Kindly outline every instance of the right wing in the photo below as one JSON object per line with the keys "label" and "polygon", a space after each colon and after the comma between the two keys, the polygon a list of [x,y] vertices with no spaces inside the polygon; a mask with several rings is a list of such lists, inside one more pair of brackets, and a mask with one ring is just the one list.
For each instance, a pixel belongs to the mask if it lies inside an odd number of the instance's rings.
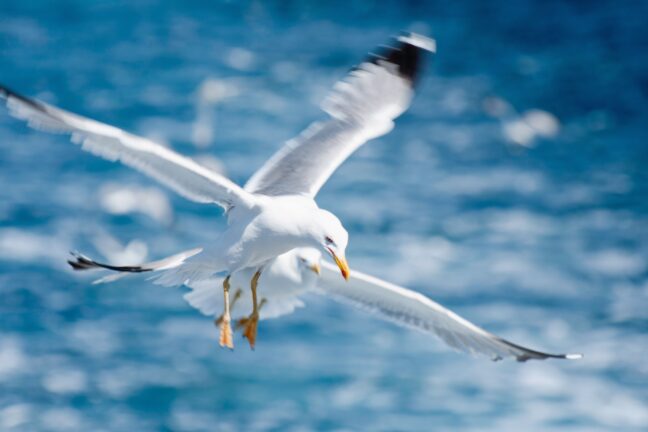
{"label": "right wing", "polygon": [[252,176],[245,186],[246,191],[267,195],[303,194],[313,198],[331,175],[356,149],[369,140],[388,133],[393,127],[393,120],[399,116],[409,107],[413,94],[413,87],[419,75],[424,52],[436,50],[434,41],[418,35],[412,34],[398,38],[392,47],[382,47],[379,53],[373,54],[350,73],[345,80],[338,82],[322,105],[322,109],[332,117],[328,120],[314,123],[298,136],[289,141]]}
{"label": "right wing", "polygon": [[30,126],[52,132],[72,134],[72,142],[81,144],[82,149],[109,160],[121,162],[154,178],[190,200],[202,203],[215,203],[227,209],[236,205],[252,206],[254,201],[253,196],[228,179],[173,151],[145,138],[131,134],[118,128],[86,118],[20,95],[0,85],[0,98],[6,99],[10,113],[17,118],[27,121]]}
{"label": "right wing", "polygon": [[349,303],[362,309],[375,313],[382,318],[435,335],[452,347],[463,352],[486,355],[495,361],[507,357],[512,357],[521,362],[531,359],[545,359],[549,358],[570,359],[582,358],[582,354],[549,354],[533,350],[517,345],[488,332],[478,327],[420,293],[404,288],[353,270],[347,283],[340,277],[338,268],[327,262],[322,262],[322,272],[318,287],[321,292],[343,302]]}

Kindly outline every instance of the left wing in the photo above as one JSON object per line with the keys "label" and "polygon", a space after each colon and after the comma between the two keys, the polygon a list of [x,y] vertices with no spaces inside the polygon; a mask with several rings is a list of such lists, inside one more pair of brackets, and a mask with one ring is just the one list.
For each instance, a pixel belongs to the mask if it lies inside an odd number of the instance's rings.
{"label": "left wing", "polygon": [[297,137],[289,141],[252,176],[245,186],[246,191],[268,195],[302,194],[314,197],[338,166],[366,141],[388,133],[393,127],[393,120],[402,114],[409,106],[420,70],[424,51],[435,51],[435,42],[420,35],[411,34],[399,37],[393,47],[384,47],[378,54],[374,54],[352,71],[346,79],[337,83],[321,107],[332,117],[326,121],[314,123]]}
{"label": "left wing", "polygon": [[404,288],[353,270],[347,283],[341,279],[337,267],[327,262],[321,262],[322,272],[318,285],[322,292],[336,299],[375,313],[381,318],[388,319],[398,324],[414,328],[437,336],[453,348],[467,353],[487,355],[493,360],[499,360],[506,357],[512,357],[521,362],[531,359],[545,359],[549,358],[568,359],[580,359],[582,354],[550,354],[532,350],[518,345],[492,334],[478,327],[420,293]]}
{"label": "left wing", "polygon": [[9,110],[13,116],[27,121],[30,126],[52,132],[71,134],[74,142],[81,145],[82,149],[109,160],[121,162],[151,177],[189,199],[202,203],[215,203],[227,209],[236,205],[250,207],[254,205],[254,197],[230,180],[188,158],[145,138],[127,132],[118,128],[66,111],[36,100],[30,99],[0,85],[0,98],[6,99]]}

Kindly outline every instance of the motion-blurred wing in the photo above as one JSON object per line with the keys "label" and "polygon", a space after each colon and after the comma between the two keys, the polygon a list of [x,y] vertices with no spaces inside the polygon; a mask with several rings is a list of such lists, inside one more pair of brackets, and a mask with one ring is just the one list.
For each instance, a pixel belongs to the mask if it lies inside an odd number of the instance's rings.
{"label": "motion-blurred wing", "polygon": [[[287,314],[304,305],[299,297],[314,285],[316,277],[314,273],[303,276],[297,265],[297,257],[293,252],[289,252],[274,259],[271,263],[267,264],[258,284],[257,295],[261,302],[259,314],[261,319],[275,318]],[[217,316],[223,311],[223,302],[222,277],[213,277],[206,280],[195,281],[185,284],[192,290],[183,297],[192,306],[208,316]],[[230,309],[231,315],[234,319],[248,316],[252,310],[252,299],[249,286],[254,272],[254,269],[246,269],[233,274],[230,280]]]}
{"label": "motion-blurred wing", "polygon": [[154,142],[119,129],[60,109],[36,100],[29,99],[0,85],[0,97],[6,99],[8,108],[13,116],[27,121],[30,126],[52,132],[72,134],[72,142],[81,144],[82,149],[112,161],[119,161],[150,176],[191,200],[203,203],[216,203],[227,209],[235,205],[252,206],[253,197],[228,179],[200,165],[194,161]]}
{"label": "motion-blurred wing", "polygon": [[[192,282],[186,286],[191,290],[182,296],[192,307],[198,310],[204,315],[217,318],[223,311],[223,292],[222,288],[223,280],[222,276],[214,278]],[[294,312],[298,308],[305,306],[297,292],[284,292],[274,289],[260,282],[258,289],[258,295],[264,302],[259,312],[259,316],[261,320],[277,318]],[[245,287],[232,288],[231,293],[237,293],[239,288],[242,292],[234,304],[230,304],[230,312],[233,320],[249,316],[253,308],[250,291],[246,283]]]}
{"label": "motion-blurred wing", "polygon": [[268,195],[303,194],[314,197],[323,185],[341,163],[366,141],[388,133],[393,127],[393,120],[399,116],[409,107],[416,81],[420,71],[424,51],[435,51],[435,41],[413,34],[396,39],[394,46],[383,47],[378,54],[371,54],[368,59],[352,71],[344,80],[337,83],[331,93],[323,103],[321,108],[332,117],[326,121],[314,123],[297,137],[289,141],[255,173],[245,186],[246,191]]}
{"label": "motion-blurred wing", "polygon": [[353,270],[347,283],[339,275],[339,270],[331,264],[322,261],[322,274],[318,286],[320,290],[336,299],[375,313],[381,317],[405,326],[412,327],[437,336],[450,346],[460,351],[489,356],[493,361],[512,356],[519,361],[550,358],[569,359],[581,358],[581,354],[549,354],[528,349],[510,342],[494,335],[478,327],[423,295],[413,291]]}

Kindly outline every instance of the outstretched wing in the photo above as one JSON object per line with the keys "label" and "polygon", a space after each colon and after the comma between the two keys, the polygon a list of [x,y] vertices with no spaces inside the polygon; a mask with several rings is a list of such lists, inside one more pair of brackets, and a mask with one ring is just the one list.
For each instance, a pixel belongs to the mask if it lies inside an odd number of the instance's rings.
{"label": "outstretched wing", "polygon": [[298,136],[288,142],[253,175],[244,188],[248,191],[267,195],[302,194],[314,197],[338,166],[366,141],[388,133],[393,127],[393,120],[402,114],[409,106],[420,70],[424,51],[435,51],[434,41],[418,35],[410,34],[396,39],[394,46],[384,47],[376,54],[371,54],[368,59],[352,71],[344,80],[337,83],[331,93],[323,103],[321,108],[332,117],[326,121],[314,123]]}
{"label": "outstretched wing", "polygon": [[529,349],[507,341],[480,328],[425,296],[413,291],[353,270],[347,283],[339,277],[339,269],[328,262],[322,262],[322,273],[318,286],[322,292],[336,299],[375,313],[382,318],[388,319],[396,323],[434,334],[455,349],[465,352],[489,356],[493,361],[512,356],[518,361],[553,358],[564,359],[577,359],[583,356],[579,354],[549,354]]}
{"label": "outstretched wing", "polygon": [[203,203],[216,203],[227,209],[235,205],[251,206],[254,199],[252,195],[224,177],[202,166],[191,159],[180,155],[150,140],[134,135],[115,127],[86,118],[20,95],[0,85],[0,97],[6,99],[8,108],[13,116],[27,121],[30,126],[52,132],[71,134],[73,142],[80,144],[84,150],[112,161],[119,161],[150,176],[191,200]]}

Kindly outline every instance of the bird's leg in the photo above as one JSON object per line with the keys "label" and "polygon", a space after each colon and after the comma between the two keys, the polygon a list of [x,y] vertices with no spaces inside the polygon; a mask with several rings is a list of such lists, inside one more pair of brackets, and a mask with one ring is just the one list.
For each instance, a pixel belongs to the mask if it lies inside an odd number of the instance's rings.
{"label": "bird's leg", "polygon": [[251,349],[254,349],[257,334],[257,330],[259,315],[259,310],[257,302],[257,286],[261,273],[261,268],[255,272],[255,273],[251,281],[251,287],[253,307],[252,313],[248,317],[244,325],[243,336],[248,339],[249,344]]}
{"label": "bird's leg", "polygon": [[220,334],[219,343],[221,347],[225,346],[231,349],[235,346],[233,344],[232,331],[230,321],[231,321],[230,314],[229,294],[230,284],[229,282],[230,278],[230,274],[223,280],[224,304],[224,310],[222,319],[219,326],[220,328]]}
{"label": "bird's leg", "polygon": [[[241,289],[237,289],[230,303],[230,309],[232,309],[235,305],[237,301],[241,296],[242,295],[242,291]],[[224,313],[214,320],[214,325],[220,327],[221,324],[224,318]]]}
{"label": "bird's leg", "polygon": [[[249,317],[243,317],[245,318],[241,318],[235,323],[234,330],[238,330],[246,326],[249,321]],[[258,306],[258,310],[259,314],[265,304],[267,303],[267,299],[266,298],[262,298],[259,303]]]}

